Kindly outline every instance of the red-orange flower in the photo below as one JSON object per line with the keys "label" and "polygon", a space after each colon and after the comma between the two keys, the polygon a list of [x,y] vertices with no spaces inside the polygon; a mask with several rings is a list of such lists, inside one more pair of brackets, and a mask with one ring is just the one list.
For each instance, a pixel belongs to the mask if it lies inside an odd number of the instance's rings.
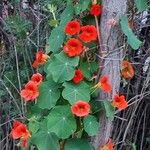
{"label": "red-orange flower", "polygon": [[36,83],[32,81],[29,81],[25,86],[23,90],[21,90],[20,94],[22,98],[23,98],[27,101],[31,101],[29,100],[33,101],[36,97],[37,98],[39,94],[38,89],[38,87]]}
{"label": "red-orange flower", "polygon": [[32,81],[38,85],[42,82],[42,75],[39,73],[35,73],[37,74],[33,74],[31,78],[31,82]]}
{"label": "red-orange flower", "polygon": [[79,37],[83,42],[87,43],[93,41],[97,39],[97,34],[96,27],[93,25],[85,25],[87,26],[83,26],[81,29],[82,32],[79,36]]}
{"label": "red-orange flower", "polygon": [[20,122],[15,120],[13,123],[13,126],[11,131],[10,134],[11,137],[16,140],[17,139],[21,138],[21,146],[25,148],[27,145],[27,140],[30,136],[30,134],[26,127],[23,123]]}
{"label": "red-orange flower", "polygon": [[65,27],[64,32],[69,35],[73,35],[79,33],[80,31],[80,23],[78,21],[74,20],[69,22],[68,22],[66,26]]}
{"label": "red-orange flower", "polygon": [[45,63],[49,57],[49,56],[43,53],[43,51],[38,51],[36,54],[36,58],[32,65],[34,68],[38,67],[40,65],[46,64]]}
{"label": "red-orange flower", "polygon": [[71,109],[72,113],[79,117],[83,117],[88,115],[90,111],[90,106],[87,102],[83,101],[79,100],[81,101],[77,101],[73,106],[72,104]]}
{"label": "red-orange flower", "polygon": [[123,95],[119,96],[120,95],[115,95],[113,99],[112,104],[115,108],[116,107],[120,110],[122,110],[128,107],[128,105],[127,101],[126,101],[124,96]]}
{"label": "red-orange flower", "polygon": [[133,78],[134,74],[134,70],[132,66],[128,61],[124,60],[125,61],[122,61],[121,69],[121,73],[122,75],[125,79],[129,79]]}
{"label": "red-orange flower", "polygon": [[64,47],[64,52],[70,57],[72,57],[77,56],[81,54],[83,50],[83,47],[80,41],[76,39],[72,38],[70,38],[66,43],[66,45]]}
{"label": "red-orange flower", "polygon": [[78,70],[75,70],[75,74],[72,80],[73,82],[77,84],[78,83],[81,81],[82,81],[83,77],[82,73],[80,69],[76,69]]}
{"label": "red-orange flower", "polygon": [[106,145],[105,145],[99,150],[114,150],[113,146],[112,139],[109,139],[109,140]]}
{"label": "red-orange flower", "polygon": [[98,83],[98,85],[97,83],[94,87],[102,89],[103,91],[107,93],[111,91],[112,87],[110,83],[109,82],[108,77],[105,75],[103,75],[100,79]]}
{"label": "red-orange flower", "polygon": [[93,4],[90,9],[90,14],[96,16],[100,15],[102,11],[102,9],[101,5],[95,4]]}

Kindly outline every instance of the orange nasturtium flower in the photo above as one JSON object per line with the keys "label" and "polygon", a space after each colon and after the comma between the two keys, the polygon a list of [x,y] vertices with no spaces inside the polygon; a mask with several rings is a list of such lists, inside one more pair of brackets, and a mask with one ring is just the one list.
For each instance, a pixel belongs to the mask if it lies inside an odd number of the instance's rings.
{"label": "orange nasturtium flower", "polygon": [[90,111],[90,107],[89,103],[88,103],[84,101],[78,100],[80,101],[78,101],[73,105],[71,106],[71,110],[73,114],[79,117],[83,117],[88,115]]}
{"label": "orange nasturtium flower", "polygon": [[35,69],[36,68],[40,65],[41,65],[45,64],[47,60],[49,57],[48,55],[43,53],[43,51],[38,51],[36,54],[36,58],[32,65]]}
{"label": "orange nasturtium flower", "polygon": [[97,31],[95,26],[93,25],[87,25],[82,27],[81,26],[81,31],[82,31],[79,36],[79,37],[83,42],[87,43],[93,41],[97,39]]}
{"label": "orange nasturtium flower", "polygon": [[112,139],[109,139],[108,143],[101,148],[100,150],[114,150],[113,146]]}
{"label": "orange nasturtium flower", "polygon": [[83,49],[82,43],[77,39],[74,38],[70,38],[66,43],[64,47],[64,53],[65,53],[70,57],[78,56],[82,53]]}
{"label": "orange nasturtium flower", "polygon": [[10,133],[10,137],[11,137],[15,140],[21,138],[21,146],[24,148],[26,148],[27,144],[27,141],[30,136],[30,134],[28,130],[27,129],[26,125],[24,125],[24,124],[20,122],[15,120],[13,123],[13,125],[12,129]]}
{"label": "orange nasturtium flower", "polygon": [[66,26],[65,27],[64,32],[69,35],[74,35],[80,32],[80,23],[78,21],[74,20],[69,22],[68,22]]}
{"label": "orange nasturtium flower", "polygon": [[111,91],[112,89],[112,88],[111,84],[110,84],[107,76],[105,75],[103,75],[100,79],[98,83],[93,87],[95,88],[99,88],[103,90],[103,91],[107,93]]}
{"label": "orange nasturtium flower", "polygon": [[122,76],[126,79],[131,79],[134,75],[134,70],[132,64],[131,66],[131,62],[130,64],[129,61],[124,60],[123,62],[122,60],[121,68],[121,72]]}
{"label": "orange nasturtium flower", "polygon": [[75,74],[72,80],[74,84],[75,82],[76,84],[82,81],[83,77],[82,73],[80,69],[76,69],[78,70],[75,70]]}
{"label": "orange nasturtium flower", "polygon": [[34,74],[32,75],[31,80],[32,81],[36,83],[38,86],[42,81],[42,75],[39,73]]}
{"label": "orange nasturtium flower", "polygon": [[90,14],[95,16],[99,16],[101,14],[102,10],[102,9],[101,5],[97,4],[93,4],[90,9]]}
{"label": "orange nasturtium flower", "polygon": [[39,94],[38,89],[38,87],[36,83],[32,81],[30,81],[25,85],[23,90],[21,90],[20,95],[23,99],[24,98],[25,101],[34,101],[35,99],[36,98],[37,98]]}
{"label": "orange nasturtium flower", "polygon": [[118,108],[118,110],[122,110],[128,107],[128,105],[127,101],[126,101],[124,96],[123,95],[119,96],[120,95],[115,95],[113,98],[112,104],[113,106]]}

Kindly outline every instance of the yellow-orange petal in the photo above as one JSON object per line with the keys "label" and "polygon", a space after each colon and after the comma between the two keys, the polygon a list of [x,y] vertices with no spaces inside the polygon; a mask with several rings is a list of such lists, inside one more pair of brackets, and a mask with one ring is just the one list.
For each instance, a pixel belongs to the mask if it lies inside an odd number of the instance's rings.
{"label": "yellow-orange petal", "polygon": [[107,143],[105,143],[107,144],[103,146],[100,150],[114,150],[113,146],[112,139],[109,139]]}

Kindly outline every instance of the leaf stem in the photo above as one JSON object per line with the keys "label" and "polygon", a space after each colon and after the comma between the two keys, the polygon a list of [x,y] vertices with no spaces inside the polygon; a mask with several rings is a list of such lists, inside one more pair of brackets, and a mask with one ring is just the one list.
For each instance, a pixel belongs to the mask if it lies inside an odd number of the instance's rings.
{"label": "leaf stem", "polygon": [[98,39],[99,47],[99,55],[102,56],[101,43],[100,34],[100,30],[97,16],[95,16],[95,20],[97,32]]}

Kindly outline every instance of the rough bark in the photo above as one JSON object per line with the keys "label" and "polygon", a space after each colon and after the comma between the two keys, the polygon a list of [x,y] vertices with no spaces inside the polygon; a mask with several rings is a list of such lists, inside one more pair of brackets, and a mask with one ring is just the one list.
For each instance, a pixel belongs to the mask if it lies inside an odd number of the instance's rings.
{"label": "rough bark", "polygon": [[[119,25],[119,19],[121,15],[125,14],[126,10],[126,6],[127,0],[102,0],[102,4],[103,8],[102,14],[100,22],[100,27],[101,49],[102,53],[107,57],[102,57],[104,56],[103,54],[101,59],[100,57],[100,66],[103,65],[103,67],[101,73],[103,75],[107,75],[109,78],[112,85],[112,93],[108,95],[100,91],[99,94],[99,100],[102,100],[107,99],[111,100],[114,94],[118,93],[120,84],[120,62],[122,59],[123,53],[123,49],[122,45],[123,45],[121,33]],[[112,122],[107,119],[104,112],[100,114],[99,122],[101,127],[98,136],[94,137],[94,138],[92,142],[95,149],[95,150],[99,150],[103,145],[107,143],[108,140],[111,135],[112,126]],[[108,24],[108,20],[112,19],[112,18],[116,20],[118,24],[111,28],[109,28]]]}

